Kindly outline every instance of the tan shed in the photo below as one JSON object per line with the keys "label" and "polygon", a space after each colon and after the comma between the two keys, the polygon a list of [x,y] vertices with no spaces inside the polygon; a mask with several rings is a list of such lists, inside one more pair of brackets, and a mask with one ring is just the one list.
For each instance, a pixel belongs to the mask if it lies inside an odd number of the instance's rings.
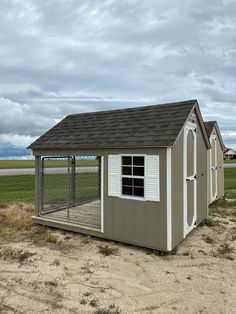
{"label": "tan shed", "polygon": [[163,251],[171,251],[208,215],[208,184],[209,180],[208,163],[208,151],[211,147],[199,108],[197,100],[190,100],[181,102],[135,108],[70,115],[30,145],[36,160],[36,213],[32,220],[41,224],[132,244]]}
{"label": "tan shed", "polygon": [[216,121],[205,122],[205,125],[211,146],[211,147],[208,153],[209,155],[209,163],[208,170],[210,175],[209,180],[208,192],[209,194],[208,198],[209,200],[209,204],[224,196],[224,146],[220,131],[218,125]]}

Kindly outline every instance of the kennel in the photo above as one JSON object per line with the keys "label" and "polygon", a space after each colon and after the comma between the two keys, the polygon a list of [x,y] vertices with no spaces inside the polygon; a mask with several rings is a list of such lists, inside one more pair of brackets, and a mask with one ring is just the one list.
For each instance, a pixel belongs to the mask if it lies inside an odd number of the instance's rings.
{"label": "kennel", "polygon": [[29,146],[35,156],[36,164],[36,212],[33,220],[37,223],[105,238],[165,251],[171,251],[208,215],[208,152],[210,145],[197,100],[190,100],[176,103],[108,111],[93,112],[68,116]]}

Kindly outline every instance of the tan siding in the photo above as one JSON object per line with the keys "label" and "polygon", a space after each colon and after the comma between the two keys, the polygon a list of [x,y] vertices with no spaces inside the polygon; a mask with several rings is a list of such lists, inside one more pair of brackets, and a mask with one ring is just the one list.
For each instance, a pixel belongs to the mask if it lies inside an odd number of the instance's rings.
{"label": "tan siding", "polygon": [[[171,183],[172,191],[172,246],[173,248],[181,242],[184,239],[183,230],[183,175],[183,129],[172,149],[172,185]],[[208,165],[208,154],[207,149],[203,135],[200,126],[198,119],[196,122],[197,124],[197,224],[199,224],[203,219],[207,217],[208,209]]]}
{"label": "tan siding", "polygon": [[217,137],[217,197],[220,198],[223,196],[224,196],[224,166],[223,151],[219,141],[218,134]]}
{"label": "tan siding", "polygon": [[208,152],[202,132],[200,128],[199,122],[198,120],[197,131],[197,226],[204,219],[207,217],[208,213],[208,175],[209,177],[208,168]]}
{"label": "tan siding", "polygon": [[[212,132],[216,132],[216,138],[217,158],[217,164],[216,162],[217,170],[217,197],[218,199],[224,196],[224,163],[222,146],[221,146],[218,134],[214,128]],[[211,150],[212,149],[208,150],[208,171],[209,175],[208,194],[208,204],[212,203],[211,202],[211,190],[210,175],[211,169],[210,158]]]}
{"label": "tan siding", "polygon": [[[166,211],[166,149],[162,148],[158,149],[153,149],[111,150],[104,151],[103,153],[105,161],[104,168],[104,176],[105,180],[104,185],[106,188],[104,198],[104,236],[120,241],[141,245],[158,249],[166,250],[167,244],[166,236],[167,232]],[[160,156],[160,202],[145,201],[133,200],[122,198],[108,196],[107,186],[108,168],[108,154],[123,154],[151,154]]]}
{"label": "tan siding", "polygon": [[172,248],[176,247],[183,238],[183,130],[178,139],[172,149],[172,179],[171,183],[172,195]]}

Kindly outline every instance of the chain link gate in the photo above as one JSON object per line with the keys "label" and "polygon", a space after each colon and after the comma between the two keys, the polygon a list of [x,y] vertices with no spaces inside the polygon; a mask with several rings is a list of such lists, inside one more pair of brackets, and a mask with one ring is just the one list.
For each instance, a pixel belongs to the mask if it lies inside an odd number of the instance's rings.
{"label": "chain link gate", "polygon": [[66,156],[64,157],[43,157],[41,165],[41,207],[39,215],[47,218],[96,227],[100,228],[101,223],[100,200],[100,157],[86,157],[81,157],[78,159],[74,156]]}

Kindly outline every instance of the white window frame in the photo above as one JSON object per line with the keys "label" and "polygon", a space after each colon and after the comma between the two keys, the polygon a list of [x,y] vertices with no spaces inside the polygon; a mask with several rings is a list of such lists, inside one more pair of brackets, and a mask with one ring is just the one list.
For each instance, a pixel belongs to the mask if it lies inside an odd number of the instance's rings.
{"label": "white window frame", "polygon": [[[121,166],[121,171],[120,175],[121,175],[120,185],[120,189],[121,193],[120,194],[120,198],[125,199],[137,200],[141,201],[145,201],[146,199],[145,195],[146,187],[145,189],[146,181],[145,171],[146,165],[146,155],[144,154],[120,154],[121,158],[121,163],[120,168]],[[132,157],[130,158],[137,157],[143,157],[144,159],[144,166],[136,166],[139,167],[143,167],[144,169],[144,176],[122,175],[122,168],[123,166],[122,161],[122,157]],[[122,186],[123,186],[122,182],[122,178],[141,179],[145,180],[144,181],[144,187],[143,185],[144,192],[144,196],[141,196],[123,195],[122,190]],[[133,168],[133,164],[131,167]]]}

